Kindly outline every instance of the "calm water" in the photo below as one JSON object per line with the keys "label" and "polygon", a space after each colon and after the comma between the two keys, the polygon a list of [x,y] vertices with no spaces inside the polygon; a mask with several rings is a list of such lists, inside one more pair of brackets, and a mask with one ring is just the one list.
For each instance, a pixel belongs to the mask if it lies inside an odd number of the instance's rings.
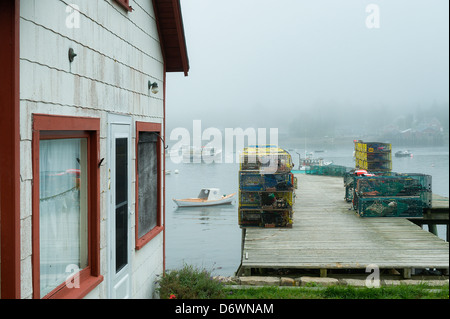
{"label": "calm water", "polygon": [[[241,241],[241,230],[238,225],[237,204],[205,208],[178,208],[172,199],[179,198],[196,197],[201,188],[210,187],[220,188],[223,194],[238,192],[238,164],[175,164],[167,157],[166,162],[166,169],[171,170],[171,174],[166,176],[166,269],[173,269],[181,267],[184,263],[194,265],[211,270],[213,274],[229,276],[234,274],[240,263]],[[447,146],[441,148],[409,148],[413,154],[412,158],[393,158],[393,171],[405,173],[422,173],[432,175],[433,181],[433,193],[449,197],[449,150]],[[316,154],[328,160],[332,160],[334,164],[353,167],[354,163],[352,158],[353,144],[348,149],[330,150]],[[438,230],[440,238],[445,238],[445,228],[439,226]],[[294,162],[298,164],[298,156],[292,152]],[[178,170],[179,174],[174,174],[174,170]],[[298,150],[299,154],[305,150]],[[393,154],[398,150],[394,149]]]}

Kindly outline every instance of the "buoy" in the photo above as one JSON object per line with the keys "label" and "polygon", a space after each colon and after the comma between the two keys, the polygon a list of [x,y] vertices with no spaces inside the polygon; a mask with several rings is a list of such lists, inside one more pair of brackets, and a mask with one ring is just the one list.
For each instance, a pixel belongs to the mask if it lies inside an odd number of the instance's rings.
{"label": "buoy", "polygon": [[355,173],[355,175],[359,176],[364,175],[368,173],[367,170],[359,169],[361,170],[356,170]]}
{"label": "buoy", "polygon": [[178,174],[179,172],[179,170],[177,169],[173,171],[175,172],[173,173]]}

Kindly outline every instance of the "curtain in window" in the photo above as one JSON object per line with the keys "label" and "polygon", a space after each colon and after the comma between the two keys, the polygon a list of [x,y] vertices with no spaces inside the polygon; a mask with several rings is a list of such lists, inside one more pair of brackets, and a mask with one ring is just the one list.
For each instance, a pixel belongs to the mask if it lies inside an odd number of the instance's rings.
{"label": "curtain in window", "polygon": [[56,140],[40,140],[39,164],[40,176],[40,204],[39,209],[40,217],[40,280],[41,296],[44,296],[64,282],[74,269],[83,269],[87,264],[87,172],[86,139],[60,139]]}

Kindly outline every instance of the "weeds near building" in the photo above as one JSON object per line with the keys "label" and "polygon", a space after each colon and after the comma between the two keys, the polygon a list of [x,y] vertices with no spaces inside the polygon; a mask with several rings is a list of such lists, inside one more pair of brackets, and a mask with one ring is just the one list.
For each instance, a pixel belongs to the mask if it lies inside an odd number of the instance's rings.
{"label": "weeds near building", "polygon": [[218,299],[223,297],[223,283],[215,279],[213,279],[211,274],[208,270],[202,269],[189,265],[184,265],[182,269],[168,271],[158,282],[159,286],[158,290],[161,299]]}

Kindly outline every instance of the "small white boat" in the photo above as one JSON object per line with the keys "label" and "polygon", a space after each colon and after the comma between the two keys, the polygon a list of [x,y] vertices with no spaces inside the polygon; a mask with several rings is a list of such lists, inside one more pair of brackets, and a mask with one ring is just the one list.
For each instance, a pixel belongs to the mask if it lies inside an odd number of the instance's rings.
{"label": "small white boat", "polygon": [[413,157],[412,153],[408,150],[400,150],[402,151],[398,151],[395,153],[395,157]]}
{"label": "small white boat", "polygon": [[200,192],[197,198],[177,199],[172,200],[180,207],[192,207],[207,206],[211,206],[227,204],[232,204],[234,198],[236,193],[231,194],[227,195],[221,195],[220,189],[216,188],[203,188]]}

